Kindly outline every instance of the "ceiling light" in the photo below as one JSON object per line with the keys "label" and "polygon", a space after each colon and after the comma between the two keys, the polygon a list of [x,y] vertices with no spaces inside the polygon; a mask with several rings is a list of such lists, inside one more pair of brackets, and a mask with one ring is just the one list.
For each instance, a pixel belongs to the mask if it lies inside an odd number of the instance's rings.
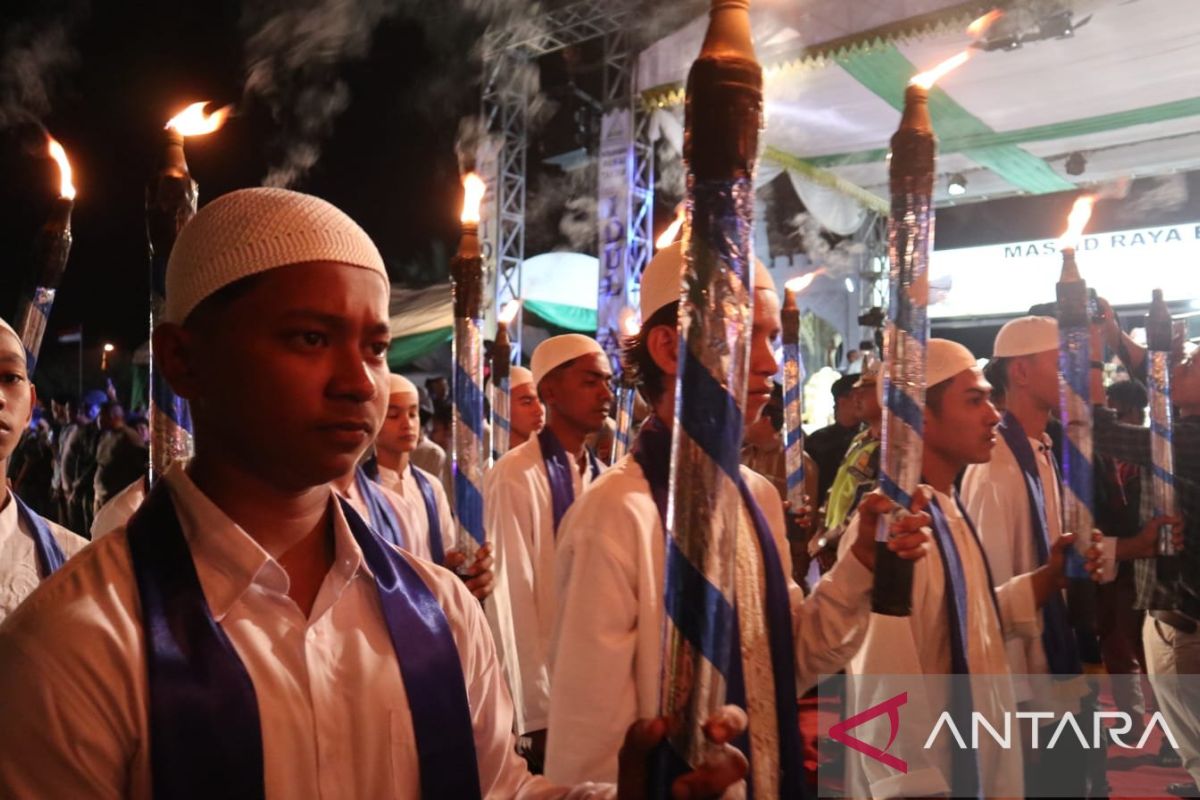
{"label": "ceiling light", "polygon": [[949,177],[947,185],[947,191],[950,196],[960,196],[964,194],[966,190],[966,186],[967,182],[965,177],[960,173],[955,173]]}

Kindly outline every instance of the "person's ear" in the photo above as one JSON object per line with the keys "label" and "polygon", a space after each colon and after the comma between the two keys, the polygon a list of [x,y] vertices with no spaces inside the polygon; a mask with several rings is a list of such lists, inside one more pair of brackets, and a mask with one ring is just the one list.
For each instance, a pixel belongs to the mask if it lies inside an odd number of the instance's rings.
{"label": "person's ear", "polygon": [[654,363],[665,376],[672,378],[676,376],[678,368],[679,348],[678,332],[676,327],[672,325],[660,325],[648,330],[646,338],[647,350]]}
{"label": "person's ear", "polygon": [[160,370],[175,393],[182,398],[193,401],[199,397],[201,392],[201,384],[196,367],[196,345],[194,333],[177,324],[169,323],[161,323],[155,327],[152,335],[153,355],[156,367]]}

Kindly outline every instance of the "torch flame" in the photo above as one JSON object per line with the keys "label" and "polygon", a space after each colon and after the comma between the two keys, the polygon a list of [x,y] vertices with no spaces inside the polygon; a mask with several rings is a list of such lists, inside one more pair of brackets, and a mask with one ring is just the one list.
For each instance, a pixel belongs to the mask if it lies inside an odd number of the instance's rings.
{"label": "torch flame", "polygon": [[1076,199],[1068,218],[1068,225],[1066,230],[1059,240],[1060,249],[1074,249],[1082,235],[1083,231],[1090,219],[1096,199],[1096,195],[1084,195]]}
{"label": "torch flame", "polygon": [[975,39],[980,38],[990,27],[993,24],[1003,16],[1004,12],[1000,9],[994,9],[973,21],[967,28],[968,35]]}
{"label": "torch flame", "polygon": [[226,106],[210,114],[206,113],[204,109],[211,101],[204,101],[191,104],[169,121],[165,127],[169,129],[174,129],[186,137],[210,134],[221,128],[232,111],[232,106]]}
{"label": "torch flame", "polygon": [[674,242],[685,221],[685,210],[683,204],[680,204],[677,209],[675,218],[657,239],[654,246],[656,250],[665,248]]}
{"label": "torch flame", "polygon": [[799,295],[809,288],[818,276],[823,274],[827,271],[822,267],[812,272],[789,279],[785,284],[785,289],[791,292],[795,295]]}
{"label": "torch flame", "polygon": [[913,77],[910,81],[910,85],[915,85],[927,90],[931,88],[940,78],[962,65],[971,58],[972,51],[964,50],[945,60],[935,67]]}
{"label": "torch flame", "polygon": [[471,172],[463,176],[462,180],[464,191],[464,197],[460,222],[478,224],[480,221],[480,208],[486,189],[486,183],[478,174]]}
{"label": "torch flame", "polygon": [[498,318],[499,322],[507,326],[513,321],[520,307],[521,300],[510,300],[502,309]]}
{"label": "torch flame", "polygon": [[631,308],[625,308],[620,315],[619,324],[622,334],[628,337],[636,336],[640,329],[640,325],[637,312]]}
{"label": "torch flame", "polygon": [[77,193],[72,181],[72,169],[64,149],[58,141],[50,138],[48,144],[49,155],[56,161],[60,172],[60,197],[73,200]]}

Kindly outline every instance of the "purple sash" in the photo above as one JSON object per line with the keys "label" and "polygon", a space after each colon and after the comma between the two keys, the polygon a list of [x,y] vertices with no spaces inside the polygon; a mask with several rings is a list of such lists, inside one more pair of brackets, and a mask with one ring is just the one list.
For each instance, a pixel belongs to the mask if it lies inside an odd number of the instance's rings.
{"label": "purple sash", "polygon": [[44,519],[25,504],[13,491],[8,492],[16,506],[18,515],[28,527],[34,540],[36,554],[41,576],[44,579],[57,570],[65,563],[66,558],[50,530],[48,523]]}
{"label": "purple sash", "polygon": [[425,508],[429,527],[429,543],[432,561],[439,565],[443,563],[445,557],[441,531],[440,515],[432,486],[429,480],[414,466],[410,465],[409,471],[421,493]]}
{"label": "purple sash", "polygon": [[[795,799],[811,795],[804,780],[797,711],[795,654],[789,594],[780,556],[766,520],[739,471],[736,480],[740,494],[750,513],[764,564],[765,581],[765,603],[778,726],[780,773],[780,797]],[[671,433],[656,416],[652,416],[642,427],[631,450],[632,455],[642,469],[654,498],[665,534],[670,467]],[[734,632],[727,681],[727,701],[745,707],[744,680],[736,614],[733,614]],[[746,742],[741,747],[749,759],[749,748]]]}
{"label": "purple sash", "polygon": [[[573,459],[566,452],[557,438],[547,425],[537,435],[551,492],[554,534],[557,535],[559,524],[574,500],[573,473],[575,466]],[[593,480],[599,475],[600,469],[597,461],[590,451],[586,451]]]}
{"label": "purple sash", "polygon": [[367,507],[369,523],[372,529],[390,543],[402,548],[407,548],[405,532],[391,504],[381,491],[378,483],[369,476],[361,465],[355,471],[355,483],[359,493]]}
{"label": "purple sash", "polygon": [[[254,685],[235,649],[209,609],[167,487],[157,484],[128,525],[128,542],[139,595],[146,641],[149,703],[150,748],[153,795],[159,800],[221,797],[250,800],[265,797],[261,724]],[[381,605],[409,701],[418,754],[422,797],[480,798],[472,720],[457,648],[439,603],[406,558],[367,526],[347,502],[339,500],[352,533],[375,577]]]}
{"label": "purple sash", "polygon": [[[1013,454],[1024,479],[1034,541],[1040,566],[1048,561],[1049,552],[1047,512],[1045,506],[1045,492],[1032,448],[1020,423],[1010,412],[1006,412],[997,428]],[[1082,671],[1075,635],[1070,625],[1066,605],[1059,591],[1055,591],[1043,607],[1043,646],[1051,673],[1060,676],[1079,675]]]}

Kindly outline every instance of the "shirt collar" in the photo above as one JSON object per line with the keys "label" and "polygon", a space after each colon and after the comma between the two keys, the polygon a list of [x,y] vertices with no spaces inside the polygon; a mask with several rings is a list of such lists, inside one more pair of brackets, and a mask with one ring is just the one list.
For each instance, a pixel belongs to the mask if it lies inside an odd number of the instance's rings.
{"label": "shirt collar", "polygon": [[[193,483],[181,464],[171,466],[162,476],[168,487],[204,593],[214,619],[220,622],[251,587],[256,585],[269,593],[286,594],[290,585],[288,575],[281,565]],[[345,570],[348,576],[361,571],[373,580],[374,576],[367,566],[332,489],[329,489],[329,500],[333,505],[333,519],[335,550],[333,569]]]}

